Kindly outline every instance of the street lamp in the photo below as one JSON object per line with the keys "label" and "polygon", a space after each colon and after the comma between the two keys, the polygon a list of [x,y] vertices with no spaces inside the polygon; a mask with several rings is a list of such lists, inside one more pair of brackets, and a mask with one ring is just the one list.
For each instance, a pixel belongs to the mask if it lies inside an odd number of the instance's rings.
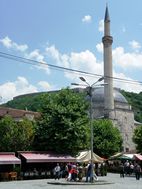
{"label": "street lamp", "polygon": [[[85,86],[87,86],[89,90],[88,89],[88,94],[90,97],[90,136],[91,134],[90,139],[91,137],[90,141],[90,145],[91,157],[91,169],[90,180],[92,183],[94,179],[93,178],[93,126],[92,122],[93,118],[92,105],[92,90],[95,85],[96,84],[101,81],[104,80],[104,77],[99,78],[96,82],[91,85],[88,83],[84,77],[79,77],[81,81],[83,81],[85,83]],[[77,86],[81,85],[84,86],[84,85],[75,83],[72,83],[72,85],[79,85]],[[100,86],[102,85],[106,85],[104,84],[100,84]]]}
{"label": "street lamp", "polygon": [[90,146],[91,154],[91,169],[90,180],[92,183],[94,179],[93,178],[93,126],[92,122],[93,118],[92,105],[92,90],[94,86],[94,85],[103,80],[104,80],[104,77],[99,78],[96,82],[91,85],[88,83],[84,77],[80,77],[80,81],[81,80],[87,84],[89,89],[88,93],[90,97],[90,130],[91,134],[90,132],[91,136]]}

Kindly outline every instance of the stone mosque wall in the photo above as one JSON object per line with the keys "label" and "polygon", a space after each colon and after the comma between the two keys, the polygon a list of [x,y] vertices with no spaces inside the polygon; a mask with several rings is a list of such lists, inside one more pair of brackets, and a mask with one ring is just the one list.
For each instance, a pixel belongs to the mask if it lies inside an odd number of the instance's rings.
{"label": "stone mosque wall", "polygon": [[120,132],[122,136],[123,140],[123,148],[124,152],[133,151],[135,151],[135,145],[132,139],[135,127],[136,127],[134,123],[134,115],[133,111],[129,110],[121,109],[115,109],[115,117],[113,123],[114,121],[114,125],[116,125]]}

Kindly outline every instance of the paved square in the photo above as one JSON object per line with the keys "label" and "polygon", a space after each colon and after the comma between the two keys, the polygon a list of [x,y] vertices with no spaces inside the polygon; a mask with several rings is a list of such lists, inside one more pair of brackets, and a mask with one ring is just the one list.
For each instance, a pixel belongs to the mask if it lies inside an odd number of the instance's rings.
{"label": "paved square", "polygon": [[[108,174],[107,176],[103,177],[99,177],[100,182],[102,180],[104,180],[112,183],[114,184],[96,185],[58,185],[54,185],[48,184],[46,183],[50,181],[54,181],[53,179],[35,180],[16,181],[2,182],[0,182],[0,188],[3,189],[58,189],[90,189],[94,188],[97,189],[142,189],[142,177],[140,180],[136,180],[135,177],[130,177],[120,178],[119,174]],[[60,182],[63,181],[65,180],[60,180]]]}

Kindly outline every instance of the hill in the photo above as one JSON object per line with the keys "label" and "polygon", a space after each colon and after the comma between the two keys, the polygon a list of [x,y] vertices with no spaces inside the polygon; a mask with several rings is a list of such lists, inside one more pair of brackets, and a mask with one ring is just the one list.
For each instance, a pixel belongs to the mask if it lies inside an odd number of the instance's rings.
{"label": "hill", "polygon": [[[26,110],[33,111],[39,111],[41,103],[40,98],[43,93],[32,93],[34,94],[29,94],[23,95],[16,97],[12,100],[8,102],[5,104],[1,105],[1,106],[13,108]],[[121,90],[121,92],[127,100],[132,107],[133,112],[134,110],[135,120],[142,123],[142,92],[138,94],[136,93],[131,92],[127,92],[123,90]],[[44,92],[45,94],[47,93],[45,92]]]}
{"label": "hill", "polygon": [[12,108],[25,110],[38,112],[40,108],[40,98],[43,93],[32,93],[34,94],[30,94],[18,96],[13,99],[14,100],[9,101],[5,104],[3,104],[0,106]]}

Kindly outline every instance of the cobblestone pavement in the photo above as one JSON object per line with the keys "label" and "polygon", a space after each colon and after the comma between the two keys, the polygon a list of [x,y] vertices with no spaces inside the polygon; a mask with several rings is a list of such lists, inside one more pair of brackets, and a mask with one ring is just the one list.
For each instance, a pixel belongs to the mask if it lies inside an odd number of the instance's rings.
{"label": "cobblestone pavement", "polygon": [[[35,180],[16,181],[2,182],[0,182],[0,189],[58,189],[89,189],[87,188],[93,189],[91,188],[100,189],[142,189],[142,177],[140,180],[136,180],[135,177],[130,177],[120,178],[119,174],[109,174],[105,177],[99,177],[99,181],[98,184],[95,185],[86,185],[84,182],[84,185],[57,185],[58,181],[53,179]],[[61,183],[66,181],[63,179],[59,179],[60,183]],[[47,184],[47,182],[54,182],[57,184]],[[101,181],[106,181],[105,184],[101,184],[101,186],[99,183],[103,182]],[[113,184],[108,184],[108,183],[112,183]]]}

